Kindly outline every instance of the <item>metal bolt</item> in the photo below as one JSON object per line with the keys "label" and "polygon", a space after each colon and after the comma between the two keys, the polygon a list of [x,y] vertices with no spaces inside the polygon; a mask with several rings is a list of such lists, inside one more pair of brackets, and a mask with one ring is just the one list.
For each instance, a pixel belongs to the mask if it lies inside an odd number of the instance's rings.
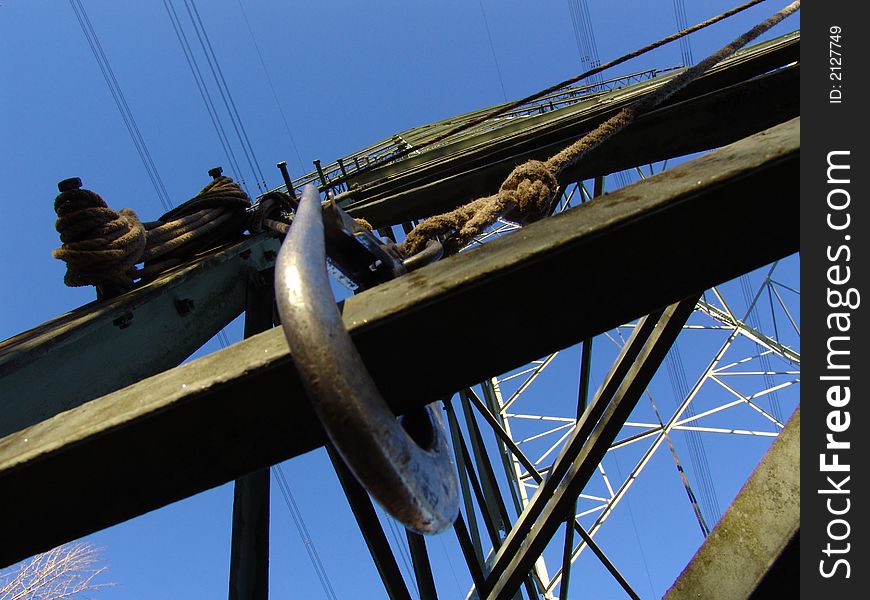
{"label": "metal bolt", "polygon": [[321,182],[321,186],[324,190],[328,188],[329,183],[322,169],[321,162],[318,158],[312,162],[315,166],[319,176]]}
{"label": "metal bolt", "polygon": [[60,181],[57,185],[60,192],[64,192],[73,190],[81,188],[83,184],[81,179],[77,177],[73,177]]}
{"label": "metal bolt", "polygon": [[223,171],[222,167],[218,166],[213,168],[208,171],[208,175],[212,177],[213,179],[217,179],[221,176]]}
{"label": "metal bolt", "polygon": [[[286,161],[277,162],[277,166],[280,171],[286,187],[288,195],[295,201],[296,193],[289,175],[287,168]],[[299,207],[297,202],[294,208]]]}

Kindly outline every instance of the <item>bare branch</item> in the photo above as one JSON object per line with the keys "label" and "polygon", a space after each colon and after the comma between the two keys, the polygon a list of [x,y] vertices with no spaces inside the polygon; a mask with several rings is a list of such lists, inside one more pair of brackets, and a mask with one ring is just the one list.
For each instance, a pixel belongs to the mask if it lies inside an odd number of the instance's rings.
{"label": "bare branch", "polygon": [[90,543],[77,542],[49,550],[0,573],[0,600],[57,600],[73,597],[84,592],[97,590],[113,584],[107,583],[95,583],[95,578],[107,569],[97,566],[101,559],[100,549]]}

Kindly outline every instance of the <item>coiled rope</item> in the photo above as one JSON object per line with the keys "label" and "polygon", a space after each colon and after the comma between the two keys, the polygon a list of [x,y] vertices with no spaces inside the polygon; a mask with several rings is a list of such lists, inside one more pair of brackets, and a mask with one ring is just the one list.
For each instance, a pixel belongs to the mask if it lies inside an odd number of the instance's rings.
{"label": "coiled rope", "polygon": [[146,230],[132,210],[126,209],[117,212],[109,208],[100,196],[92,191],[81,189],[73,189],[62,192],[55,200],[54,207],[58,217],[56,224],[63,246],[53,251],[53,256],[68,263],[64,280],[65,284],[72,287],[88,285],[113,285],[126,288],[131,284],[135,267],[146,247]]}
{"label": "coiled rope", "polygon": [[[53,251],[53,256],[66,262],[65,284],[72,287],[90,285],[113,287],[122,291],[132,288],[136,279],[146,279],[189,258],[195,253],[239,237],[247,225],[247,209],[251,204],[247,195],[230,177],[216,177],[191,200],[168,212],[155,221],[143,224],[132,210],[126,208],[116,212],[95,192],[81,188],[80,179],[60,183],[61,193],[56,197],[54,205],[58,218],[55,226],[60,235],[62,247]],[[145,263],[141,270],[134,267],[139,263]]]}
{"label": "coiled rope", "polygon": [[800,8],[800,0],[796,0],[716,52],[664,84],[652,94],[623,109],[577,141],[545,161],[530,160],[516,167],[508,176],[494,195],[477,199],[452,211],[428,218],[409,233],[403,244],[403,250],[410,256],[422,250],[428,241],[439,236],[451,236],[445,248],[448,252],[456,252],[503,215],[516,210],[523,221],[530,222],[541,218],[547,214],[553,197],[558,187],[557,176],[586,156],[604,142],[633,122],[638,116],[651,110],[696,79],[709,69],[735,52]]}

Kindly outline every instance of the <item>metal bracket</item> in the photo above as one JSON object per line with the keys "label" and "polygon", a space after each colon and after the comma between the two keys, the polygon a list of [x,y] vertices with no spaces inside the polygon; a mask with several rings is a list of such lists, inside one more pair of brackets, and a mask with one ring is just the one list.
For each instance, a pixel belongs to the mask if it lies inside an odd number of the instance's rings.
{"label": "metal bracket", "polygon": [[379,238],[358,223],[346,212],[337,206],[330,193],[328,200],[322,204],[322,219],[327,253],[332,264],[346,276],[364,290],[397,277],[407,272],[403,264],[403,257],[394,245],[384,245]]}
{"label": "metal bracket", "polygon": [[[458,513],[458,485],[456,471],[450,455],[441,415],[433,405],[397,419],[378,390],[345,328],[333,297],[326,268],[325,231],[322,212],[334,217],[331,201],[322,211],[316,188],[310,185],[304,188],[300,205],[277,259],[275,290],[278,309],[295,364],[327,435],[342,458],[369,493],[393,516],[411,530],[422,533],[437,533],[451,527]],[[398,260],[383,263],[402,266]]]}

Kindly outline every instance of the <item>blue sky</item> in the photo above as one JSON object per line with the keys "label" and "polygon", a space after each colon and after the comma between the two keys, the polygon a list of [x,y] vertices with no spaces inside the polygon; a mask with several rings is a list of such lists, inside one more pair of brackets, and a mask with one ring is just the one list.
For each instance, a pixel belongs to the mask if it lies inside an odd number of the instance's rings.
{"label": "blue sky", "polygon": [[[309,171],[313,158],[327,162],[408,128],[529,94],[582,71],[567,1],[401,2],[397,1],[310,3],[201,0],[197,5],[269,186],[281,182],[274,163],[285,159],[293,176]],[[0,173],[4,186],[4,217],[0,221],[0,270],[7,285],[0,301],[0,339],[4,339],[94,299],[92,289],[63,287],[64,265],[50,256],[58,243],[52,206],[58,180],[78,175],[114,208],[130,207],[146,221],[164,212],[108,91],[68,1],[3,1],[0,7]],[[176,205],[191,197],[208,181],[207,170],[220,163],[231,174],[162,2],[85,1],[87,11],[168,192]],[[101,598],[220,597],[226,593],[232,489],[226,485],[91,536],[103,548],[113,588],[98,592]],[[285,464],[285,471],[338,597],[381,598],[385,595],[333,475],[320,451]],[[639,500],[618,516],[628,529],[643,529],[646,542],[613,541],[627,550],[625,568],[644,597],[660,596],[700,539],[678,487],[670,521]],[[608,2],[589,0],[599,56],[606,61],[676,30],[672,0]],[[322,597],[323,593],[290,517],[275,489],[272,517],[272,597]],[[451,534],[431,539],[429,547],[444,598],[465,596],[469,579]],[[696,61],[786,3],[768,2],[690,38]],[[678,43],[617,68],[615,75],[681,63]],[[734,480],[721,483],[723,508],[764,448],[751,445],[745,453],[747,468],[730,470]],[[686,3],[689,24],[731,8],[736,2]],[[565,367],[554,368],[553,396],[572,376],[577,354],[565,353]],[[799,27],[794,16],[765,36],[770,37]],[[601,583],[597,597],[621,597],[612,583]],[[277,96],[273,94],[245,20],[252,30]],[[658,454],[662,472],[674,471],[667,454]],[[185,26],[190,27],[182,0],[173,0]],[[596,582],[601,569],[591,565],[584,577]],[[228,330],[231,341],[241,338],[238,324]],[[575,574],[574,587],[579,593],[581,577]],[[218,349],[213,340],[202,351]]]}

